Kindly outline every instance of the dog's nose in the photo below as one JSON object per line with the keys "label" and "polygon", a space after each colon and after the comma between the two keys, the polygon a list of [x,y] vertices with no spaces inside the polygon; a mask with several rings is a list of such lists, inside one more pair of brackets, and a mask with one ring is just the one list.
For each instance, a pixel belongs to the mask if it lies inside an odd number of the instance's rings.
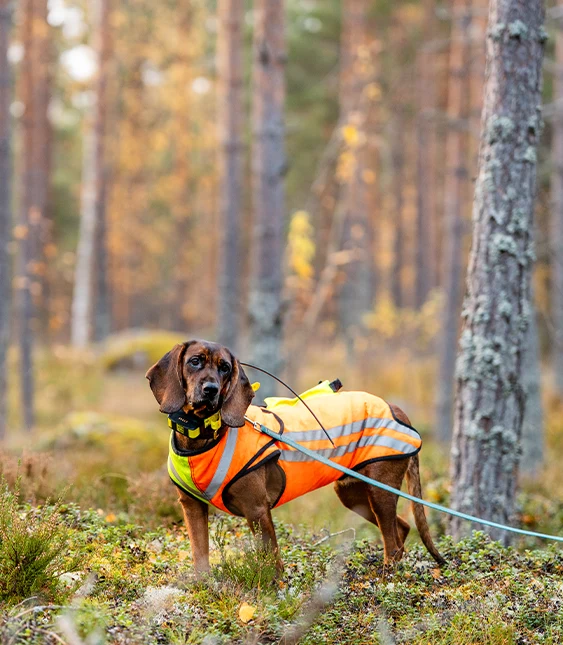
{"label": "dog's nose", "polygon": [[217,384],[210,382],[205,382],[202,387],[202,391],[205,397],[209,399],[213,398],[218,394],[219,388]]}

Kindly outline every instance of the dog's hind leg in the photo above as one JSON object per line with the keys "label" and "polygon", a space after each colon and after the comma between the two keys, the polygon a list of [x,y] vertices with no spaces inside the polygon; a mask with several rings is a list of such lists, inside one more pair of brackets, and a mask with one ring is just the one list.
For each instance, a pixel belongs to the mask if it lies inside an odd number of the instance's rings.
{"label": "dog's hind leg", "polygon": [[334,485],[335,491],[340,500],[345,507],[359,515],[376,526],[379,526],[377,519],[370,505],[368,497],[368,485],[362,482],[359,482],[349,477],[336,481]]}

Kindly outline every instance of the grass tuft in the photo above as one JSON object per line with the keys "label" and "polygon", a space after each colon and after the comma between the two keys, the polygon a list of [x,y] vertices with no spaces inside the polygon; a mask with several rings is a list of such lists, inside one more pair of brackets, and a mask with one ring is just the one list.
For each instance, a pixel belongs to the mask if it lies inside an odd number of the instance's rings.
{"label": "grass tuft", "polygon": [[19,478],[16,482],[15,490],[11,491],[3,477],[0,481],[0,601],[10,604],[17,603],[33,595],[38,595],[52,598],[57,596],[60,575],[78,570],[81,559],[75,555],[69,556],[67,552],[68,531],[60,522],[61,507],[60,503],[32,509],[24,509],[18,504],[19,492]]}

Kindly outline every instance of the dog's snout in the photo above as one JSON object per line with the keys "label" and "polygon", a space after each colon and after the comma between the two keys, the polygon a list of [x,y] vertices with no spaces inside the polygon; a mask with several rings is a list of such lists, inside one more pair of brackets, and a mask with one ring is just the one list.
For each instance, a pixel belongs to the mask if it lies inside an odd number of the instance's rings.
{"label": "dog's snout", "polygon": [[219,390],[219,386],[217,384],[210,382],[205,382],[202,387],[202,391],[205,397],[209,399],[214,398],[217,394]]}

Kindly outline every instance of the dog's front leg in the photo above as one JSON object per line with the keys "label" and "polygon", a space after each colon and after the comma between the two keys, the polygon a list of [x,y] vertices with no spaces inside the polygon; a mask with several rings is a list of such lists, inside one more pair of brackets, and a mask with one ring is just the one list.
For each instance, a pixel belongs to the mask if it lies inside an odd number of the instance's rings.
{"label": "dog's front leg", "polygon": [[208,505],[200,501],[195,499],[178,489],[179,498],[182,508],[191,546],[194,569],[197,575],[210,571],[209,558],[209,540],[208,517]]}
{"label": "dog's front leg", "polygon": [[259,507],[250,510],[245,513],[249,526],[254,535],[258,529],[260,531],[263,544],[265,548],[273,552],[276,559],[276,567],[278,574],[282,573],[284,568],[279,553],[279,549],[276,536],[275,529],[272,518],[270,508],[267,506]]}

